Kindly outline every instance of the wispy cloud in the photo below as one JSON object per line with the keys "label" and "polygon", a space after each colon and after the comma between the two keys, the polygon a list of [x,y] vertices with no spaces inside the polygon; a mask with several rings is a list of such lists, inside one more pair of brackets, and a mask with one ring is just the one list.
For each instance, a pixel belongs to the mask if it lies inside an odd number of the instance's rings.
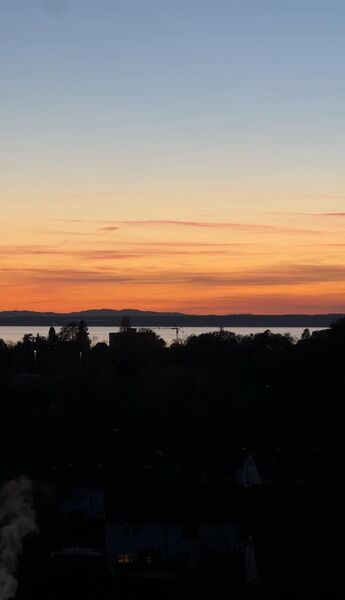
{"label": "wispy cloud", "polygon": [[331,217],[337,217],[344,218],[345,216],[345,212],[330,212],[326,213],[315,213],[316,216]]}
{"label": "wispy cloud", "polygon": [[[184,220],[170,219],[121,220],[111,220],[69,219],[58,219],[58,221],[66,223],[104,225],[98,229],[103,232],[112,232],[125,227],[137,227],[141,228],[146,227],[159,227],[188,228],[205,229],[224,230],[253,233],[254,234],[265,234],[292,235],[297,234],[311,235],[325,233],[321,230],[294,228],[296,227],[287,227],[279,225],[217,221]],[[285,213],[272,212],[267,214],[283,214]],[[60,230],[56,233],[63,233]],[[80,235],[85,235],[83,231]],[[67,231],[64,233],[71,233]]]}
{"label": "wispy cloud", "polygon": [[[323,233],[322,231],[317,230],[293,228],[281,226],[249,223],[226,222],[204,221],[165,220],[128,220],[116,222],[116,227],[120,226],[141,227],[151,227],[155,226],[162,227],[182,227],[202,229],[227,230],[231,231],[246,232],[256,234],[302,234],[311,235]],[[109,226],[101,228],[102,231],[110,231]]]}
{"label": "wispy cloud", "polygon": [[241,245],[231,244],[190,244],[166,244],[162,243],[152,244],[129,244],[121,243],[122,249],[92,249],[54,248],[47,246],[0,246],[0,257],[6,258],[20,256],[48,256],[52,256],[64,258],[78,258],[83,260],[94,261],[119,260],[155,257],[163,256],[167,257],[182,256],[191,256],[195,257],[202,256],[234,256],[248,254],[248,250],[244,250]]}
{"label": "wispy cloud", "polygon": [[58,249],[47,246],[25,245],[5,245],[0,247],[0,257],[5,256],[25,256],[29,255],[31,256],[54,255],[65,255],[65,251],[62,249]]}
{"label": "wispy cloud", "polygon": [[[123,240],[113,239],[103,239],[101,240],[92,240],[93,244],[110,246],[113,247],[135,247],[144,248],[149,247],[153,248],[157,247],[162,248],[226,248],[257,248],[261,245],[257,242],[215,242],[193,241],[186,240],[184,241],[149,240],[143,240],[139,241],[132,239]],[[80,244],[89,243],[82,240]]]}
{"label": "wispy cloud", "polygon": [[312,212],[292,211],[271,211],[264,214],[270,215],[281,216],[290,215],[295,216],[318,218],[326,217],[343,218],[345,217],[345,212]]}
{"label": "wispy cloud", "polygon": [[70,236],[91,237],[99,234],[93,231],[94,232],[86,231],[82,231],[72,230],[74,231],[66,230],[65,230],[43,229],[39,229],[37,233],[49,234],[63,236]]}
{"label": "wispy cloud", "polygon": [[177,285],[207,288],[218,287],[228,288],[237,287],[258,287],[293,286],[309,283],[345,282],[345,269],[343,265],[325,265],[314,264],[310,265],[276,265],[272,267],[242,270],[233,270],[229,272],[168,272],[160,270],[147,270],[127,269],[122,271],[111,269],[70,269],[24,268],[18,269],[11,267],[0,268],[0,272],[16,275],[19,279],[24,276],[32,282],[69,285],[116,284],[150,285],[167,286]]}

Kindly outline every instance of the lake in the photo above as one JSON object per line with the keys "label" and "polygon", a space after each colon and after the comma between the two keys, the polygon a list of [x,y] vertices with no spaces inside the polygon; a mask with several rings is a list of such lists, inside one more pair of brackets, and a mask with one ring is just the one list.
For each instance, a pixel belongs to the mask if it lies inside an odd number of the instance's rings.
{"label": "lake", "polygon": [[[10,326],[0,326],[0,338],[8,342],[20,342],[25,334],[30,333],[34,335],[39,334],[42,336],[47,336],[49,327],[40,327]],[[93,344],[104,341],[108,342],[110,332],[118,331],[118,328],[112,328],[108,326],[91,326],[89,329],[90,336]],[[186,327],[179,329],[179,338],[183,340],[187,339],[191,335],[199,335],[203,333],[219,331],[219,328],[205,327]],[[170,345],[176,338],[176,328],[164,327],[159,328],[152,326],[152,329]],[[248,335],[262,332],[267,330],[267,327],[225,327],[224,331],[232,331],[238,335]],[[287,327],[283,328],[274,327],[270,328],[273,333],[283,334],[288,333],[295,338],[300,338],[305,328],[306,327]],[[324,328],[309,328],[310,332],[323,329]],[[58,326],[55,331],[60,331]]]}

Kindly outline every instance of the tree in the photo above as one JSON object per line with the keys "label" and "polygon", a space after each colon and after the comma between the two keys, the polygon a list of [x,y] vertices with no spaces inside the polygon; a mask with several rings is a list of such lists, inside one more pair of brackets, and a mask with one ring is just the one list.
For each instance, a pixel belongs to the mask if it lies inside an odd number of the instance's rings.
{"label": "tree", "polygon": [[310,331],[307,327],[303,332],[301,336],[301,341],[307,341],[311,338]]}
{"label": "tree", "polygon": [[85,321],[81,320],[78,326],[77,337],[76,341],[77,341],[80,346],[84,349],[89,349],[91,344],[91,342],[87,325]]}
{"label": "tree", "polygon": [[28,345],[33,345],[35,341],[35,338],[32,333],[26,333],[28,334],[24,334],[23,339],[23,344],[27,346]]}
{"label": "tree", "polygon": [[331,336],[339,338],[345,339],[345,318],[343,317],[342,317],[331,323],[330,328],[330,332]]}
{"label": "tree", "polygon": [[41,345],[41,344],[46,342],[46,338],[43,336],[41,336],[38,332],[35,338],[36,345]]}
{"label": "tree", "polygon": [[54,327],[50,327],[48,335],[48,342],[51,344],[53,344],[57,342],[58,341],[58,337],[56,333],[56,331]]}
{"label": "tree", "polygon": [[128,316],[123,316],[120,323],[120,333],[121,331],[123,333],[127,331],[131,328],[130,319]]}
{"label": "tree", "polygon": [[82,320],[79,323],[75,322],[71,322],[63,326],[60,331],[58,335],[58,339],[63,342],[68,342],[77,343],[83,349],[89,349],[91,344],[88,329],[86,322]]}
{"label": "tree", "polygon": [[76,342],[78,338],[79,325],[75,322],[71,322],[61,327],[61,328],[58,336],[60,341],[65,342]]}

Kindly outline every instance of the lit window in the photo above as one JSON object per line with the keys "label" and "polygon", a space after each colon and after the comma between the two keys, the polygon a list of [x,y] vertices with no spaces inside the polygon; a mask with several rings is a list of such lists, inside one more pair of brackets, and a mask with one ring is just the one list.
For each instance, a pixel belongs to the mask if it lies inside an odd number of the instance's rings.
{"label": "lit window", "polygon": [[117,563],[122,565],[126,565],[133,564],[134,562],[134,556],[131,554],[118,554],[117,559]]}

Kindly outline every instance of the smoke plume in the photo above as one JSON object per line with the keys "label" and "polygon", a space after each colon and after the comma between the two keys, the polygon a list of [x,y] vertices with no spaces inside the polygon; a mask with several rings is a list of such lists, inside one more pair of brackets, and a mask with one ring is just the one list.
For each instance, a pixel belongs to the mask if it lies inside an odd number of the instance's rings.
{"label": "smoke plume", "polygon": [[22,541],[25,536],[35,531],[36,527],[35,515],[32,505],[32,482],[23,475],[17,479],[9,482],[4,485],[0,491],[0,600],[7,600],[14,597],[17,589],[17,581],[15,576],[19,557],[22,551]]}

